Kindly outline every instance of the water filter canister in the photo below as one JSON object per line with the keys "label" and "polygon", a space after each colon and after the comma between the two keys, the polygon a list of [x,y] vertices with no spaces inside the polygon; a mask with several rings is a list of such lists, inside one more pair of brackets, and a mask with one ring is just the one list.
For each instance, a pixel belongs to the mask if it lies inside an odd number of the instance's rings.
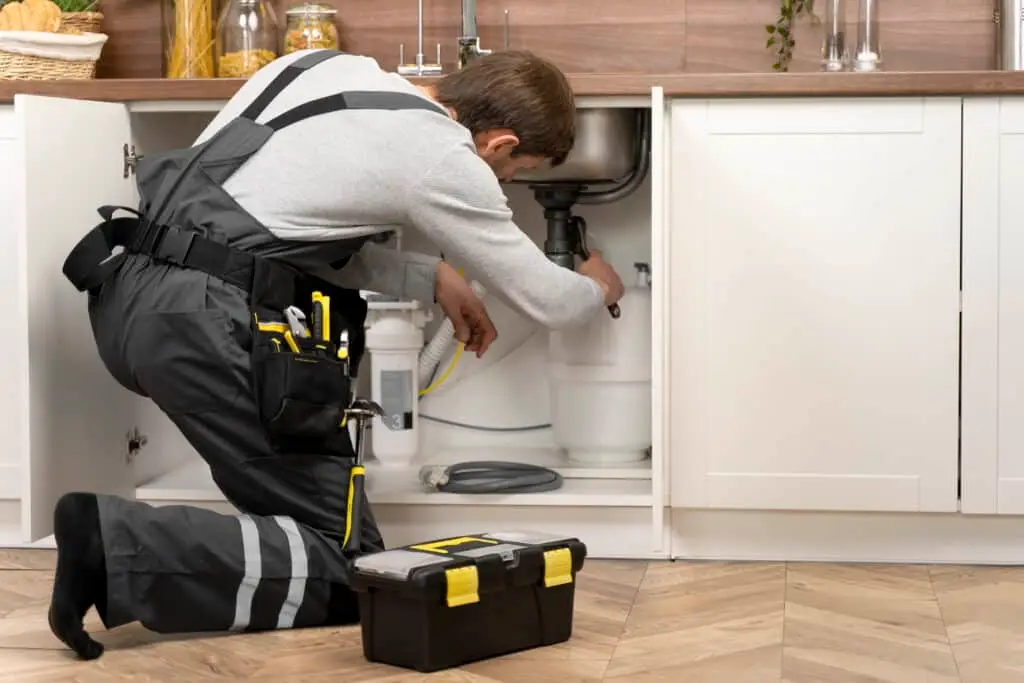
{"label": "water filter canister", "polygon": [[430,317],[416,302],[386,301],[375,302],[370,300],[367,320],[366,347],[371,367],[372,399],[383,408],[384,416],[374,420],[371,441],[373,454],[383,466],[403,466],[411,464],[419,450],[418,409],[418,378],[419,356],[424,343],[423,327]]}
{"label": "water filter canister", "polygon": [[652,318],[652,299],[649,264],[638,262],[635,285],[627,288],[621,302],[621,318],[614,319],[607,315],[598,315],[585,326],[551,333],[549,386],[551,392],[553,437],[556,444],[565,450],[570,461],[593,467],[619,465],[644,459],[651,444]]}

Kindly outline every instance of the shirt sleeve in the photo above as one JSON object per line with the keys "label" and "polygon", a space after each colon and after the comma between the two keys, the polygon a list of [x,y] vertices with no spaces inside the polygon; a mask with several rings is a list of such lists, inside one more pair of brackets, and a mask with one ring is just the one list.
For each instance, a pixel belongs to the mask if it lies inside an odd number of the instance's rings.
{"label": "shirt sleeve", "polygon": [[488,289],[499,294],[528,318],[550,329],[566,328],[585,323],[604,307],[604,295],[600,286],[591,279],[551,262],[537,245],[515,224],[505,196],[495,175],[468,143],[448,153],[412,190],[409,200],[409,223],[437,246],[446,256],[473,269]]}
{"label": "shirt sleeve", "polygon": [[434,300],[437,266],[440,261],[437,257],[405,251],[400,251],[368,241],[361,249],[350,258],[343,268],[336,270],[326,266],[318,271],[316,275],[338,286],[351,289],[361,289],[418,301],[430,306]]}

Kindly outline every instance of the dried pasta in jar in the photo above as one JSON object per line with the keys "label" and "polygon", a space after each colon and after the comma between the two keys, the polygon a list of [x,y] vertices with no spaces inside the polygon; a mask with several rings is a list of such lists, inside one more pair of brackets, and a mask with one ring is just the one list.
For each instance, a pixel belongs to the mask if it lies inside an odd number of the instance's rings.
{"label": "dried pasta in jar", "polygon": [[314,3],[305,3],[289,9],[286,13],[287,21],[285,33],[283,53],[287,54],[304,49],[339,49],[338,31],[333,21],[337,11],[330,6]]}
{"label": "dried pasta in jar", "polygon": [[216,50],[217,58],[217,76],[221,78],[248,78],[261,68],[276,59],[279,39],[279,26],[270,0],[228,0],[218,21]]}
{"label": "dried pasta in jar", "polygon": [[248,78],[261,68],[276,59],[276,55],[273,51],[262,49],[240,50],[223,54],[218,61],[218,78]]}

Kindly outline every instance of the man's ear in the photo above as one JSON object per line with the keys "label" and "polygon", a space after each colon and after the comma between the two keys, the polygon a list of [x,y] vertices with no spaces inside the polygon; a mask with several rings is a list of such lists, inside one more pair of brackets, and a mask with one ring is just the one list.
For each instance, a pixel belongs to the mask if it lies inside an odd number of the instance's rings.
{"label": "man's ear", "polygon": [[484,155],[491,157],[509,157],[519,144],[519,139],[510,129],[498,129],[496,130],[486,131],[478,136],[478,147]]}

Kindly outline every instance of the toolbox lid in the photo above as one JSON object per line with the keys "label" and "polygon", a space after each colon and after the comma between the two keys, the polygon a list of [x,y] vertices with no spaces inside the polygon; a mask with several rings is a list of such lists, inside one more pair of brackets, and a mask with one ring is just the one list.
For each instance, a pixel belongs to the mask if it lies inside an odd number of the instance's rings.
{"label": "toolbox lid", "polygon": [[450,603],[453,582],[466,580],[473,584],[470,592],[474,594],[505,589],[510,586],[541,582],[550,587],[573,582],[573,575],[581,568],[585,554],[585,547],[576,537],[531,531],[499,531],[442,539],[395,548],[359,557],[354,562],[353,588],[357,590],[376,589],[389,589],[426,599],[440,598],[447,590]]}

